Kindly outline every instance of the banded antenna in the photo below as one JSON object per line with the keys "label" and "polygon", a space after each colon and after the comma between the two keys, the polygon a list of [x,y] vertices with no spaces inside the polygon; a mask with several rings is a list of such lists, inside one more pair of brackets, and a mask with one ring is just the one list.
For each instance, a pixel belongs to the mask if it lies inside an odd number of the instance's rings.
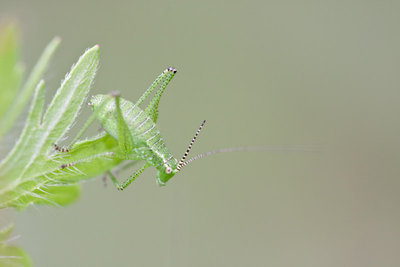
{"label": "banded antenna", "polygon": [[182,167],[186,165],[185,162],[185,160],[189,153],[198,135],[202,129],[206,121],[205,119],[201,124],[191,141],[185,153],[181,159],[177,166],[177,170],[180,171]]}
{"label": "banded antenna", "polygon": [[216,154],[222,153],[241,152],[269,151],[292,151],[313,152],[317,152],[321,150],[318,147],[302,146],[293,146],[289,147],[285,146],[250,146],[238,147],[224,148],[211,151],[200,154],[193,157],[187,160],[186,159],[198,135],[202,129],[206,121],[204,120],[197,131],[190,143],[184,155],[180,161],[177,166],[177,170],[179,171],[185,166],[194,161],[198,159]]}

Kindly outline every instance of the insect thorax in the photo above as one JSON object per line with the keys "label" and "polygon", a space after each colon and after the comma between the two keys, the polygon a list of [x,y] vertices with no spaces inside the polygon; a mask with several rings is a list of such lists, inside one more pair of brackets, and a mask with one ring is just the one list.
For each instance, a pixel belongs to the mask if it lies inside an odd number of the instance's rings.
{"label": "insect thorax", "polygon": [[[135,147],[131,154],[137,154],[138,157],[148,162],[155,167],[166,164],[176,165],[176,162],[172,155],[165,145],[165,144],[156,125],[144,110],[130,102],[122,98],[120,100],[120,105],[123,117],[130,130]],[[91,102],[91,106],[102,126],[104,130],[114,138],[118,140],[117,121],[115,102],[115,97],[108,95],[97,95],[92,97]]]}

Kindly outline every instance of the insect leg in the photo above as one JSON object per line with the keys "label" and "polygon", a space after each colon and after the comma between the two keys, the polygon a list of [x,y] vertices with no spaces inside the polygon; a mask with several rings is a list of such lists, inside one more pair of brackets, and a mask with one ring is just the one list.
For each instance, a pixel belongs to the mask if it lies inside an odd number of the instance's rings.
{"label": "insect leg", "polygon": [[133,151],[134,145],[132,135],[129,128],[128,127],[126,122],[122,115],[122,113],[120,105],[120,97],[119,93],[114,93],[115,99],[115,103],[117,119],[117,124],[118,140],[119,146],[122,152],[126,155],[127,155]]}
{"label": "insect leg", "polygon": [[167,69],[168,73],[159,89],[157,91],[150,102],[147,106],[145,110],[145,111],[150,117],[153,121],[154,122],[156,122],[158,117],[158,107],[160,100],[161,97],[166,87],[175,75],[177,71],[173,68],[169,68]]}
{"label": "insect leg", "polygon": [[170,71],[168,70],[171,68],[164,70],[153,82],[149,87],[143,94],[136,103],[135,105],[138,106],[143,102],[164,79],[169,73]]}
{"label": "insect leg", "polygon": [[111,172],[112,171],[108,171],[108,175],[109,175],[115,187],[119,190],[123,190],[133,182],[149,165],[147,164],[145,164],[132,175],[126,180],[122,183],[120,184],[116,178]]}
{"label": "insect leg", "polygon": [[113,183],[115,187],[116,187],[119,191],[121,187],[120,186],[118,181],[115,176],[114,176],[110,170],[108,171],[107,172],[108,176],[109,176]]}

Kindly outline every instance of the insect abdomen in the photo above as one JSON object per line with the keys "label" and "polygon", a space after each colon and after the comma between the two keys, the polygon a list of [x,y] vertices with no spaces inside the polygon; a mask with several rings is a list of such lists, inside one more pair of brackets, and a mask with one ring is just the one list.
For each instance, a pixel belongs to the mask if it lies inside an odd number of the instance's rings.
{"label": "insect abdomen", "polygon": [[[120,103],[121,111],[127,125],[131,132],[135,145],[141,147],[145,146],[151,150],[156,158],[157,161],[165,161],[171,158],[171,154],[166,147],[158,129],[156,125],[148,115],[141,108],[136,106],[131,102],[121,98]],[[115,103],[115,98],[109,95],[97,95],[92,98],[91,103],[92,107],[95,113],[97,108],[101,107],[99,111],[97,111],[97,117],[105,131],[118,141],[117,122]]]}

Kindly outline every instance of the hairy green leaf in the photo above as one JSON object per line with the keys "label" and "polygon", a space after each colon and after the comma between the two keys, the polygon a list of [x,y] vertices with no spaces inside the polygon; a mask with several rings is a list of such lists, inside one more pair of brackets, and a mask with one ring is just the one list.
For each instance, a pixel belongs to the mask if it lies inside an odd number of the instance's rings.
{"label": "hairy green leaf", "polygon": [[0,138],[10,129],[17,118],[26,105],[36,86],[42,77],[54,53],[60,42],[60,39],[56,37],[50,42],[37,62],[27,80],[22,87],[22,89],[18,93],[14,98],[11,105],[7,111],[7,116],[3,116],[0,120]]}
{"label": "hairy green leaf", "polygon": [[4,116],[5,111],[9,108],[12,100],[15,96],[22,74],[22,69],[18,65],[19,48],[18,48],[16,39],[17,31],[15,25],[8,24],[1,27],[0,32],[0,117]]}
{"label": "hairy green leaf", "polygon": [[31,262],[27,255],[21,248],[14,246],[0,246],[0,266],[15,267],[27,267],[31,266]]}
{"label": "hairy green leaf", "polygon": [[102,173],[120,163],[122,161],[108,156],[118,150],[117,141],[108,135],[102,135],[79,142],[66,152],[55,152],[53,145],[63,138],[74,122],[93,82],[98,65],[99,47],[95,46],[86,51],[72,68],[70,72],[62,83],[51,103],[43,116],[44,88],[44,81],[39,82],[36,87],[28,118],[22,133],[17,143],[7,157],[0,165],[0,208],[9,207],[15,207],[21,209],[32,203],[56,205],[65,205],[74,200],[79,194],[78,182]]}
{"label": "hairy green leaf", "polygon": [[11,266],[26,267],[31,266],[31,263],[28,257],[25,252],[21,249],[15,246],[9,245],[8,243],[11,233],[13,229],[13,225],[9,225],[9,226],[4,228],[0,230],[0,266]]}

